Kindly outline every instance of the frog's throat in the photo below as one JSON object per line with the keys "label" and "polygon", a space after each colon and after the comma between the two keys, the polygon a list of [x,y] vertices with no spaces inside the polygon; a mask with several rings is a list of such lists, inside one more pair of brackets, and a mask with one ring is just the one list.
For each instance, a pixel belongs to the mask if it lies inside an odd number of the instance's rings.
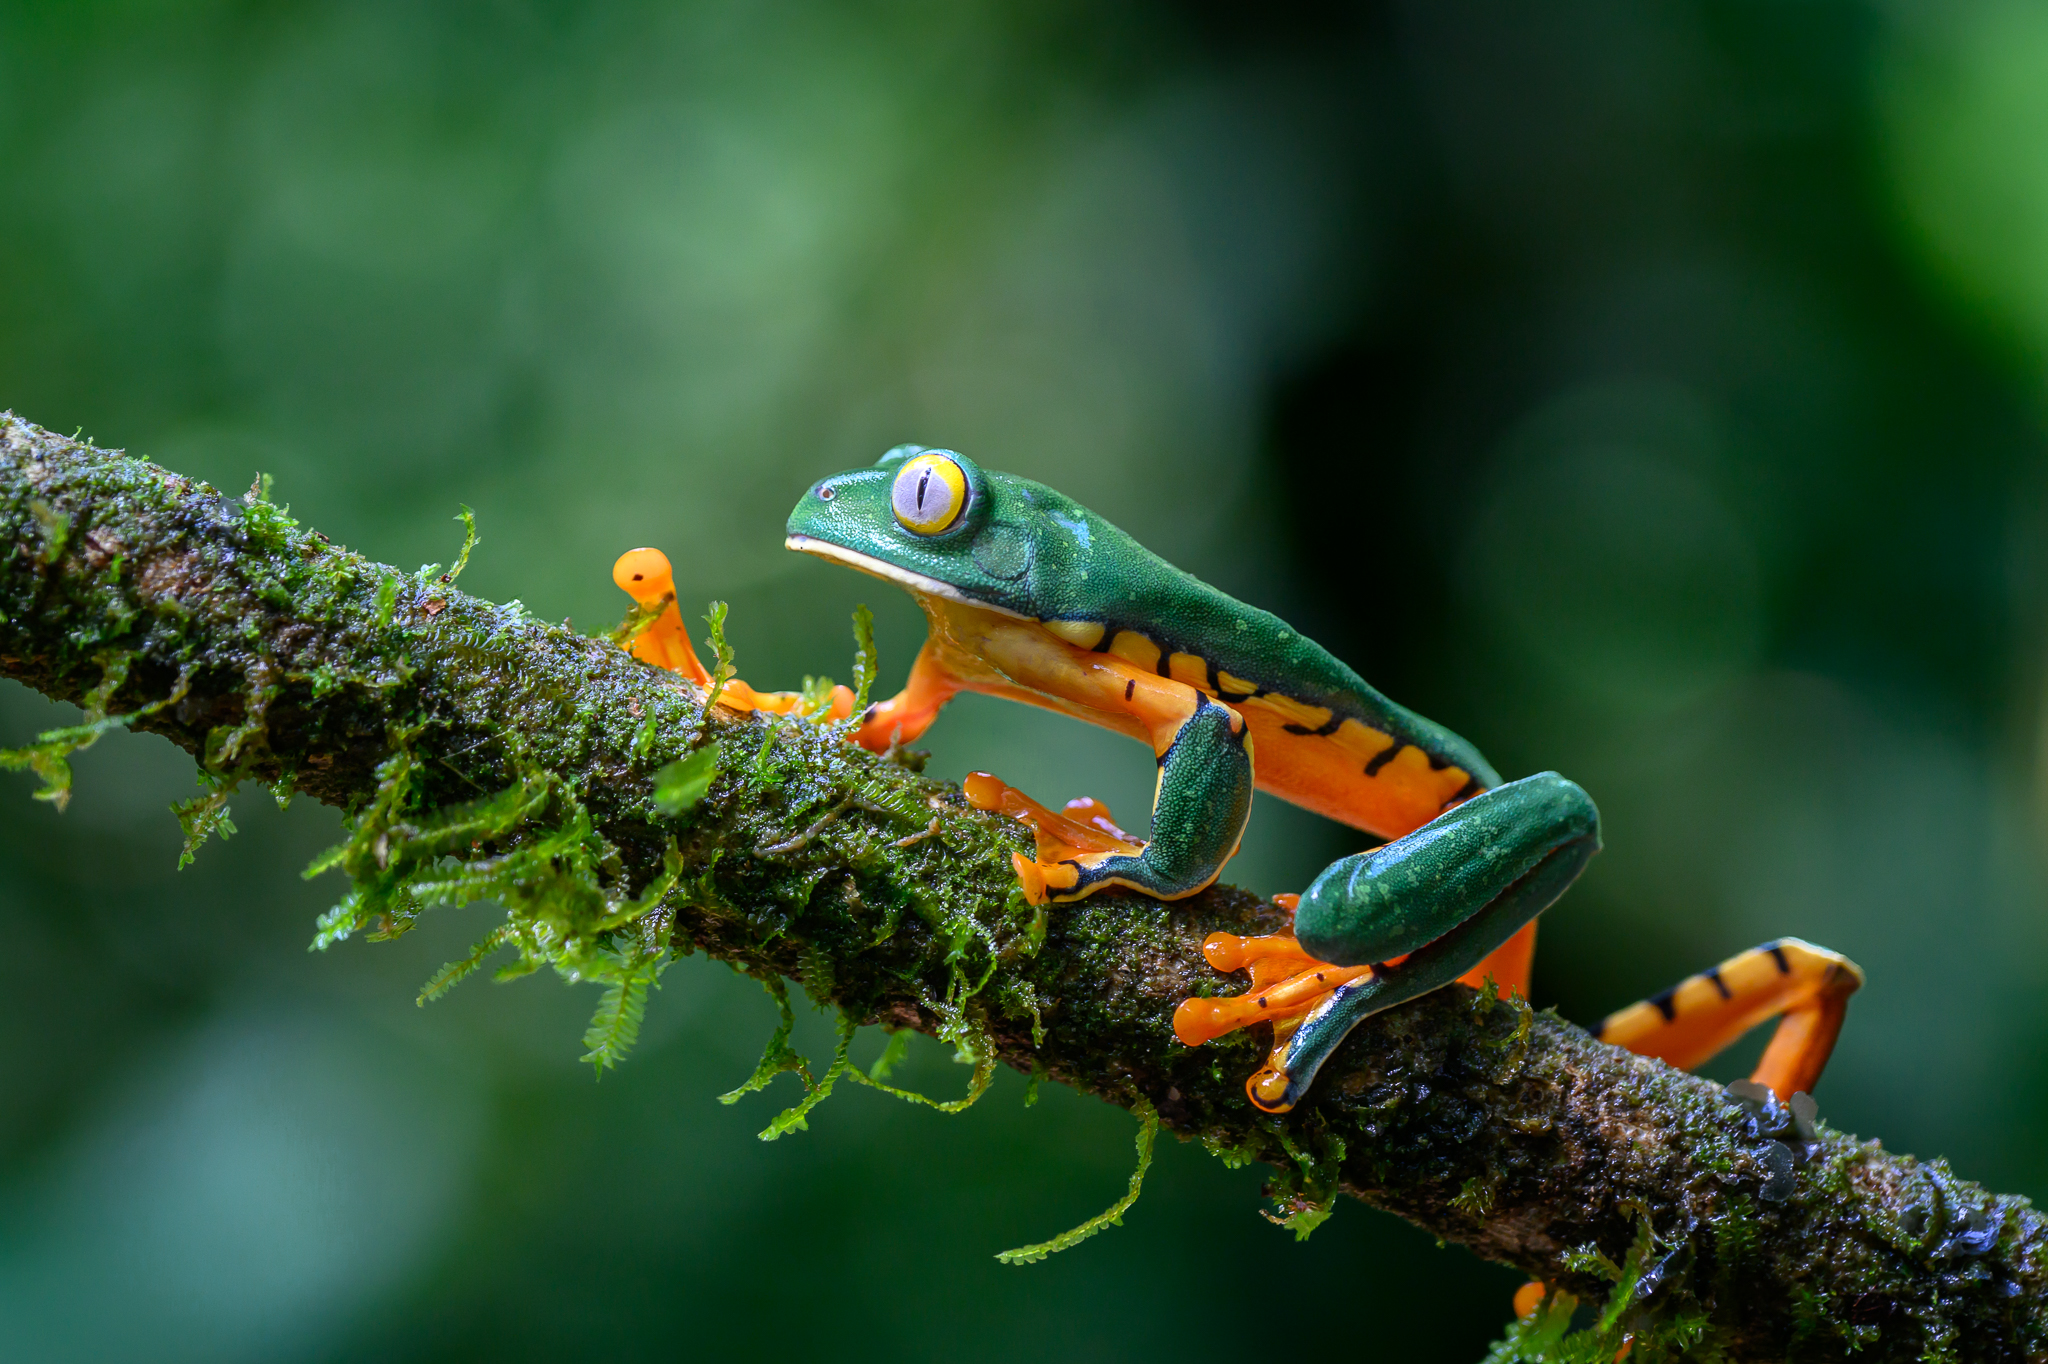
{"label": "frog's throat", "polygon": [[879,559],[818,538],[802,535],[788,535],[785,540],[785,548],[837,562],[872,576],[897,585],[920,597],[936,597],[1021,620],[1038,619],[971,595],[950,584],[900,567]]}

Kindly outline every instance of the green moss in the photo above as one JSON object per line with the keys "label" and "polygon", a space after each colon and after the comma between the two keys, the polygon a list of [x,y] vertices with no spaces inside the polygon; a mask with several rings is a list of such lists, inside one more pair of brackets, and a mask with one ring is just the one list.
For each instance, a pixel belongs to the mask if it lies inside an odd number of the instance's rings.
{"label": "green moss", "polygon": [[1133,1107],[1132,1112],[1139,1118],[1140,1126],[1136,1140],[1137,1162],[1125,1195],[1103,1212],[1050,1240],[997,1253],[996,1259],[1005,1264],[1016,1265],[1036,1263],[1086,1240],[1110,1226],[1120,1226],[1122,1218],[1139,1198],[1145,1176],[1148,1172],[1159,1127],[1158,1115],[1149,1102],[1141,1099]]}
{"label": "green moss", "polygon": [[780,977],[766,977],[761,982],[778,1006],[779,1022],[754,1072],[737,1087],[717,1097],[721,1104],[731,1105],[747,1094],[764,1089],[780,1074],[794,1072],[803,1079],[808,1090],[811,1086],[807,1061],[788,1044],[795,1022],[786,987]]}
{"label": "green moss", "polygon": [[[1601,1307],[1587,1319],[1580,1315],[1577,1297],[1554,1288],[1547,1292],[1535,1311],[1513,1323],[1486,1357],[1486,1364],[1557,1364],[1564,1360],[1584,1364],[1609,1364],[1625,1350],[1631,1363],[1654,1364],[1681,1359],[1706,1364],[1725,1357],[1708,1314],[1695,1304],[1671,1300],[1670,1265],[1685,1247],[1661,1242],[1646,1214],[1638,1222],[1633,1241],[1619,1264],[1593,1246],[1582,1246],[1563,1256],[1566,1269],[1608,1280],[1612,1285]],[[1657,1295],[1662,1307],[1650,1306],[1651,1295]],[[1578,1330],[1572,1329],[1573,1321],[1585,1321]]]}
{"label": "green moss", "polygon": [[581,1059],[592,1064],[599,1074],[621,1062],[636,1044],[651,992],[660,988],[660,977],[673,962],[669,953],[670,921],[650,917],[643,932],[615,934],[611,944],[598,950],[602,970],[586,975],[604,984],[605,990],[584,1038],[586,1053]]}
{"label": "green moss", "polygon": [[455,518],[465,525],[465,537],[456,562],[445,576],[444,581],[452,584],[460,577],[479,541],[475,517],[471,508],[461,504],[459,515]]}
{"label": "green moss", "polygon": [[72,526],[71,517],[66,513],[54,510],[42,499],[32,499],[28,507],[43,533],[44,544],[38,560],[45,565],[54,564],[61,558],[68,544]]}
{"label": "green moss", "polygon": [[554,772],[528,772],[518,783],[481,799],[426,810],[421,800],[422,768],[411,747],[418,733],[405,729],[389,736],[394,752],[378,769],[374,796],[350,823],[345,841],[312,863],[308,877],[338,868],[350,876],[350,889],[320,920],[313,946],[321,951],[367,927],[374,939],[406,933],[428,907],[495,900],[504,906],[508,921],[487,934],[466,957],[443,967],[421,990],[421,1003],[438,998],[504,947],[518,951],[519,959],[498,972],[506,980],[550,965],[564,980],[597,982],[605,990],[585,1037],[585,1056],[600,1071],[621,1061],[636,1041],[647,1001],[668,965],[672,912],[667,900],[683,874],[681,856],[671,844],[663,870],[636,896],[627,894],[616,849],[595,830],[588,810]]}
{"label": "green moss", "polygon": [[878,1081],[887,1079],[907,1055],[911,1033],[901,1029],[888,1032],[884,1049],[866,1073],[869,1078]]}
{"label": "green moss", "polygon": [[202,769],[199,775],[200,784],[209,788],[206,793],[171,807],[173,814],[178,818],[184,838],[177,866],[180,871],[195,860],[198,849],[210,837],[216,834],[224,840],[238,832],[226,802],[234,789],[233,781],[224,782]]}
{"label": "green moss", "polygon": [[1493,1206],[1495,1193],[1494,1181],[1481,1176],[1473,1176],[1464,1181],[1458,1194],[1449,1201],[1451,1207],[1470,1216],[1483,1219]]}
{"label": "green moss", "polygon": [[761,1141],[772,1141],[793,1131],[807,1130],[809,1113],[832,1094],[837,1081],[849,1071],[849,1050],[857,1028],[857,1022],[849,1015],[841,1014],[838,1021],[837,1038],[834,1055],[824,1076],[814,1084],[810,1083],[807,1071],[800,1071],[806,1081],[809,1091],[798,1104],[784,1111],[758,1135]]}
{"label": "green moss", "polygon": [[1305,1240],[1334,1213],[1348,1143],[1325,1123],[1303,1123],[1296,1127],[1269,1119],[1265,1123],[1288,1159],[1264,1192],[1275,1204],[1278,1212],[1261,1211],[1267,1219],[1292,1231],[1298,1241]]}
{"label": "green moss", "polygon": [[[675,817],[694,809],[708,791],[718,772],[718,749],[712,747],[699,750],[688,757],[665,765],[656,773],[652,801],[656,810],[664,816]],[[650,731],[655,718],[650,714],[647,721]]]}
{"label": "green moss", "polygon": [[873,1071],[866,1073],[855,1070],[850,1075],[856,1082],[909,1103],[931,1108],[941,1113],[957,1114],[973,1106],[986,1092],[992,1080],[998,1057],[993,1046],[984,1046],[979,1051],[959,1053],[955,1058],[968,1060],[973,1066],[967,1092],[959,1099],[947,1101],[934,1100],[923,1094],[884,1083],[876,1071],[886,1074],[879,1060]]}
{"label": "green moss", "polygon": [[83,696],[84,723],[42,732],[30,745],[0,751],[0,770],[29,770],[42,780],[34,798],[52,803],[60,812],[67,807],[74,780],[69,758],[90,747],[106,732],[128,728],[181,700],[187,692],[184,678],[168,697],[125,714],[108,714],[114,695],[124,686],[136,654],[131,651],[114,649],[97,652],[94,660],[100,670],[100,682]]}

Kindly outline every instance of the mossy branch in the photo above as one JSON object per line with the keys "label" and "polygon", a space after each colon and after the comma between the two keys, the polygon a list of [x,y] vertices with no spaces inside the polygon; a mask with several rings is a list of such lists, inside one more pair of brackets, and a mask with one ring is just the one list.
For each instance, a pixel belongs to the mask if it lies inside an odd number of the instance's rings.
{"label": "mossy branch", "polygon": [[[1308,1102],[1282,1121],[1253,1110],[1241,1089],[1262,1041],[1242,1034],[1192,1051],[1175,1042],[1169,1018],[1182,997],[1244,988],[1207,968],[1197,948],[1208,931],[1272,931],[1282,916],[1256,897],[1223,886],[1176,905],[1111,893],[1043,914],[1017,895],[1008,855],[1028,843],[1019,826],[967,807],[958,790],[849,745],[832,725],[704,709],[701,693],[600,640],[458,592],[447,577],[377,565],[299,526],[258,487],[240,498],[8,417],[0,418],[0,672],[88,709],[88,722],[8,756],[62,788],[64,754],[117,724],[163,734],[197,757],[215,793],[258,779],[350,811],[347,841],[330,858],[351,883],[321,935],[402,933],[428,905],[490,897],[507,905],[508,922],[427,988],[433,994],[501,948],[519,955],[500,975],[546,966],[611,988],[586,1045],[599,1067],[623,1054],[668,954],[701,950],[780,988],[790,978],[855,1025],[917,1029],[952,1041],[987,1070],[1002,1062],[1145,1114],[1234,1164],[1270,1164],[1283,1220],[1305,1231],[1345,1192],[1604,1307],[1571,1339],[1557,1299],[1501,1343],[1496,1358],[1610,1358],[1625,1335],[1649,1358],[2048,1359],[2048,1225],[2022,1198],[1993,1196],[1948,1171],[1835,1132],[1757,1109],[1714,1084],[1604,1046],[1556,1018],[1456,986],[1369,1021],[1330,1064]],[[825,1079],[871,1080],[838,1057]],[[807,1069],[772,1046],[764,1070]],[[770,1130],[800,1128],[808,1103]]]}

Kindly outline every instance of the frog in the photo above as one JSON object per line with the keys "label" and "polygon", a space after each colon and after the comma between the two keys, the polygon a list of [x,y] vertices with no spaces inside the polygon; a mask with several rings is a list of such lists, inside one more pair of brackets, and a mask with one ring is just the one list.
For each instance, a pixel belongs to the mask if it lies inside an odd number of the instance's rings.
{"label": "frog", "polygon": [[[785,525],[786,548],[858,571],[908,591],[929,625],[902,691],[853,715],[851,694],[824,702],[854,742],[879,753],[918,739],[960,692],[986,693],[1043,708],[1128,736],[1151,748],[1157,774],[1150,837],[1127,834],[1102,802],[1081,796],[1056,812],[987,772],[970,773],[962,788],[969,803],[1025,822],[1035,851],[1012,855],[1019,888],[1032,905],[1070,903],[1115,887],[1172,902],[1208,889],[1238,849],[1258,790],[1346,825],[1378,843],[1331,863],[1300,893],[1273,897],[1290,930],[1257,935],[1208,934],[1200,952],[1215,971],[1250,981],[1243,993],[1186,998],[1171,1018],[1176,1040],[1192,1049],[1244,1028],[1272,1027],[1264,1062],[1244,1080],[1250,1104],[1281,1115],[1301,1104],[1326,1062],[1365,1019],[1455,983],[1527,998],[1538,917],[1565,894],[1602,846],[1599,810],[1582,786],[1551,770],[1506,781],[1469,740],[1385,697],[1342,661],[1279,618],[1180,571],[1105,519],[1042,483],[988,469],[955,450],[906,443],[871,465],[819,478],[802,496]],[[1838,952],[1788,937],[1754,948],[1609,1016],[1593,1030],[1595,1037],[1685,1068],[1695,1067],[1773,1016],[1779,1025],[1752,1078],[1783,1098],[1813,1088],[1832,1051],[1862,971]],[[706,677],[678,623],[635,650],[700,682]],[[627,581],[655,550],[633,550],[614,576],[645,605],[656,604],[655,580]],[[733,707],[789,710],[792,694],[727,689]]]}

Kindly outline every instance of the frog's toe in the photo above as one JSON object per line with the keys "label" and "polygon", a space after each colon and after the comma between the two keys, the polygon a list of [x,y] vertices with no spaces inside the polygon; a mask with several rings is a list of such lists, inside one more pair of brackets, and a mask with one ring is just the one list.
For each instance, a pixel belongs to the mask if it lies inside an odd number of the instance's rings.
{"label": "frog's toe", "polygon": [[1035,858],[1013,853],[1013,863],[1028,901],[1035,904],[1058,898],[1073,898],[1071,892],[1087,893],[1089,871],[1098,863],[1109,858],[1129,858],[1141,855],[1145,845],[1116,827],[1105,804],[1090,797],[1069,802],[1064,812],[1054,812],[988,772],[971,773],[962,785],[969,802],[977,808],[995,811],[1031,825],[1036,838]]}
{"label": "frog's toe", "polygon": [[1184,999],[1175,1014],[1175,1033],[1185,1045],[1196,1046],[1247,1026],[1285,1019],[1298,1019],[1314,1010],[1335,988],[1372,974],[1371,966],[1340,967],[1306,958],[1295,958],[1288,964],[1301,968],[1275,982],[1261,986],[1255,969],[1253,989],[1241,996]]}
{"label": "frog's toe", "polygon": [[1176,1035],[1185,1046],[1198,1046],[1239,1029],[1263,1023],[1273,1024],[1273,1041],[1267,1063],[1247,1081],[1247,1093],[1255,1105],[1267,1111],[1284,1111],[1293,1105],[1287,1096],[1296,1085],[1284,1062],[1288,1046],[1301,1022],[1332,996],[1336,988],[1372,974],[1371,966],[1342,967],[1314,959],[1291,934],[1279,934],[1246,937],[1218,932],[1203,942],[1202,953],[1212,967],[1220,972],[1249,971],[1252,989],[1239,996],[1186,999],[1173,1016]]}
{"label": "frog's toe", "polygon": [[1289,1045],[1302,1022],[1330,999],[1339,987],[1373,974],[1370,966],[1340,967],[1305,956],[1291,937],[1242,938],[1216,933],[1204,944],[1204,954],[1218,970],[1250,969],[1253,989],[1240,996],[1185,999],[1175,1011],[1175,1035],[1185,1046],[1198,1046],[1239,1029],[1271,1022],[1274,1037],[1266,1063],[1246,1081],[1247,1096],[1263,1111],[1281,1112],[1291,1108],[1298,1086],[1286,1063]]}
{"label": "frog's toe", "polygon": [[1095,797],[1080,797],[1067,801],[1061,814],[1067,819],[1092,830],[1116,848],[1134,848],[1142,846],[1142,841],[1127,833],[1115,824],[1108,805]]}

